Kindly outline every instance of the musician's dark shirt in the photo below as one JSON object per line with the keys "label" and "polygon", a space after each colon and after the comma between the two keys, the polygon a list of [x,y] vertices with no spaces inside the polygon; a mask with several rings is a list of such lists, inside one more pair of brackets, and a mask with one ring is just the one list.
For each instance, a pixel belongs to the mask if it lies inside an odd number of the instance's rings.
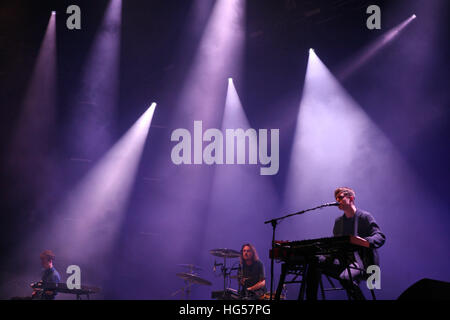
{"label": "musician's dark shirt", "polygon": [[343,235],[354,235],[354,227],[355,217],[347,218],[344,214],[342,218],[343,220]]}
{"label": "musician's dark shirt", "polygon": [[365,266],[372,264],[379,264],[378,254],[376,249],[382,246],[385,242],[386,237],[381,231],[373,216],[368,212],[358,209],[357,210],[354,217],[348,219],[344,214],[336,219],[333,230],[334,236],[355,235],[363,238],[367,240],[372,248],[370,256],[365,257],[363,258]]}
{"label": "musician's dark shirt", "polygon": [[[245,289],[252,286],[261,281],[265,279],[265,273],[264,266],[260,260],[258,260],[251,264],[252,265],[247,265],[245,262],[242,267],[243,277],[245,278],[249,278],[244,283],[244,287]],[[260,291],[266,292],[266,287],[265,286],[262,288],[258,290]]]}
{"label": "musician's dark shirt", "polygon": [[[53,267],[52,268],[46,269],[43,272],[41,281],[42,280],[44,286],[45,288],[45,284],[56,284],[60,282],[60,276],[57,270]],[[44,299],[54,299],[57,294],[55,291],[52,295],[46,295],[45,294]]]}

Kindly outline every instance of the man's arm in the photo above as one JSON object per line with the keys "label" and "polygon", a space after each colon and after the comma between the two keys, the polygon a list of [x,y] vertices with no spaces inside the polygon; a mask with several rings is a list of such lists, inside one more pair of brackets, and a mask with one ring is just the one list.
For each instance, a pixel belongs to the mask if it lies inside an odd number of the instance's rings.
{"label": "man's arm", "polygon": [[368,234],[370,235],[364,238],[368,241],[369,241],[371,247],[376,248],[378,248],[382,246],[385,242],[386,238],[384,234],[382,233],[380,228],[371,214],[366,215],[368,227]]}
{"label": "man's arm", "polygon": [[252,291],[257,290],[265,286],[265,279],[262,280],[258,282],[254,285],[248,288],[247,289],[247,290]]}

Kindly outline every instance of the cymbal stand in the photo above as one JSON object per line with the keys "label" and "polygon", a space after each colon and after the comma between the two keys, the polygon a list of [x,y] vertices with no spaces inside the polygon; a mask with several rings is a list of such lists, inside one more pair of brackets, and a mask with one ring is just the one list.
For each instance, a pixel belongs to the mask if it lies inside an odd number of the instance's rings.
{"label": "cymbal stand", "polygon": [[224,257],[224,261],[222,267],[221,266],[221,271],[223,275],[224,283],[223,292],[223,296],[225,299],[226,289],[226,280],[228,275],[229,277],[229,274],[227,274],[226,261],[226,257]]}
{"label": "cymbal stand", "polygon": [[171,296],[174,296],[181,292],[185,297],[186,300],[188,300],[191,292],[191,288],[190,288],[193,284],[193,282],[191,281],[185,280],[185,286],[171,294]]}
{"label": "cymbal stand", "polygon": [[226,290],[227,277],[229,277],[231,273],[231,269],[229,270],[230,269],[226,267],[226,257],[222,257],[224,258],[224,262],[222,263],[214,263],[214,267],[219,266],[221,266],[221,273],[223,276],[224,285],[223,286],[223,297],[225,300]]}

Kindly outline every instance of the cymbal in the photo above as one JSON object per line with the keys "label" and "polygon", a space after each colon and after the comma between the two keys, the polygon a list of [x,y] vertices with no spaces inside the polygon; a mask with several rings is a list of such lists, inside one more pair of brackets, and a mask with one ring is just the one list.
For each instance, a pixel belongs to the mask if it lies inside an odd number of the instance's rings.
{"label": "cymbal", "polygon": [[212,283],[207,280],[203,279],[196,275],[191,273],[177,273],[176,276],[181,278],[184,280],[194,283],[202,285],[212,285]]}
{"label": "cymbal", "polygon": [[223,258],[236,258],[241,256],[240,252],[232,249],[213,249],[209,251],[212,255]]}
{"label": "cymbal", "polygon": [[183,267],[194,270],[199,271],[200,271],[203,269],[199,267],[192,264],[178,264],[178,266]]}

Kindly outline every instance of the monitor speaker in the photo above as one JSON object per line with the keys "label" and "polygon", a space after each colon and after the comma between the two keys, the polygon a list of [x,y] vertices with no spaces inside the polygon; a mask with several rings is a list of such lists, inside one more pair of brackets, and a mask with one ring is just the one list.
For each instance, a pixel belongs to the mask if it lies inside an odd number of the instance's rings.
{"label": "monitor speaker", "polygon": [[398,298],[398,300],[450,300],[450,283],[431,279],[425,278],[415,283],[403,292]]}

